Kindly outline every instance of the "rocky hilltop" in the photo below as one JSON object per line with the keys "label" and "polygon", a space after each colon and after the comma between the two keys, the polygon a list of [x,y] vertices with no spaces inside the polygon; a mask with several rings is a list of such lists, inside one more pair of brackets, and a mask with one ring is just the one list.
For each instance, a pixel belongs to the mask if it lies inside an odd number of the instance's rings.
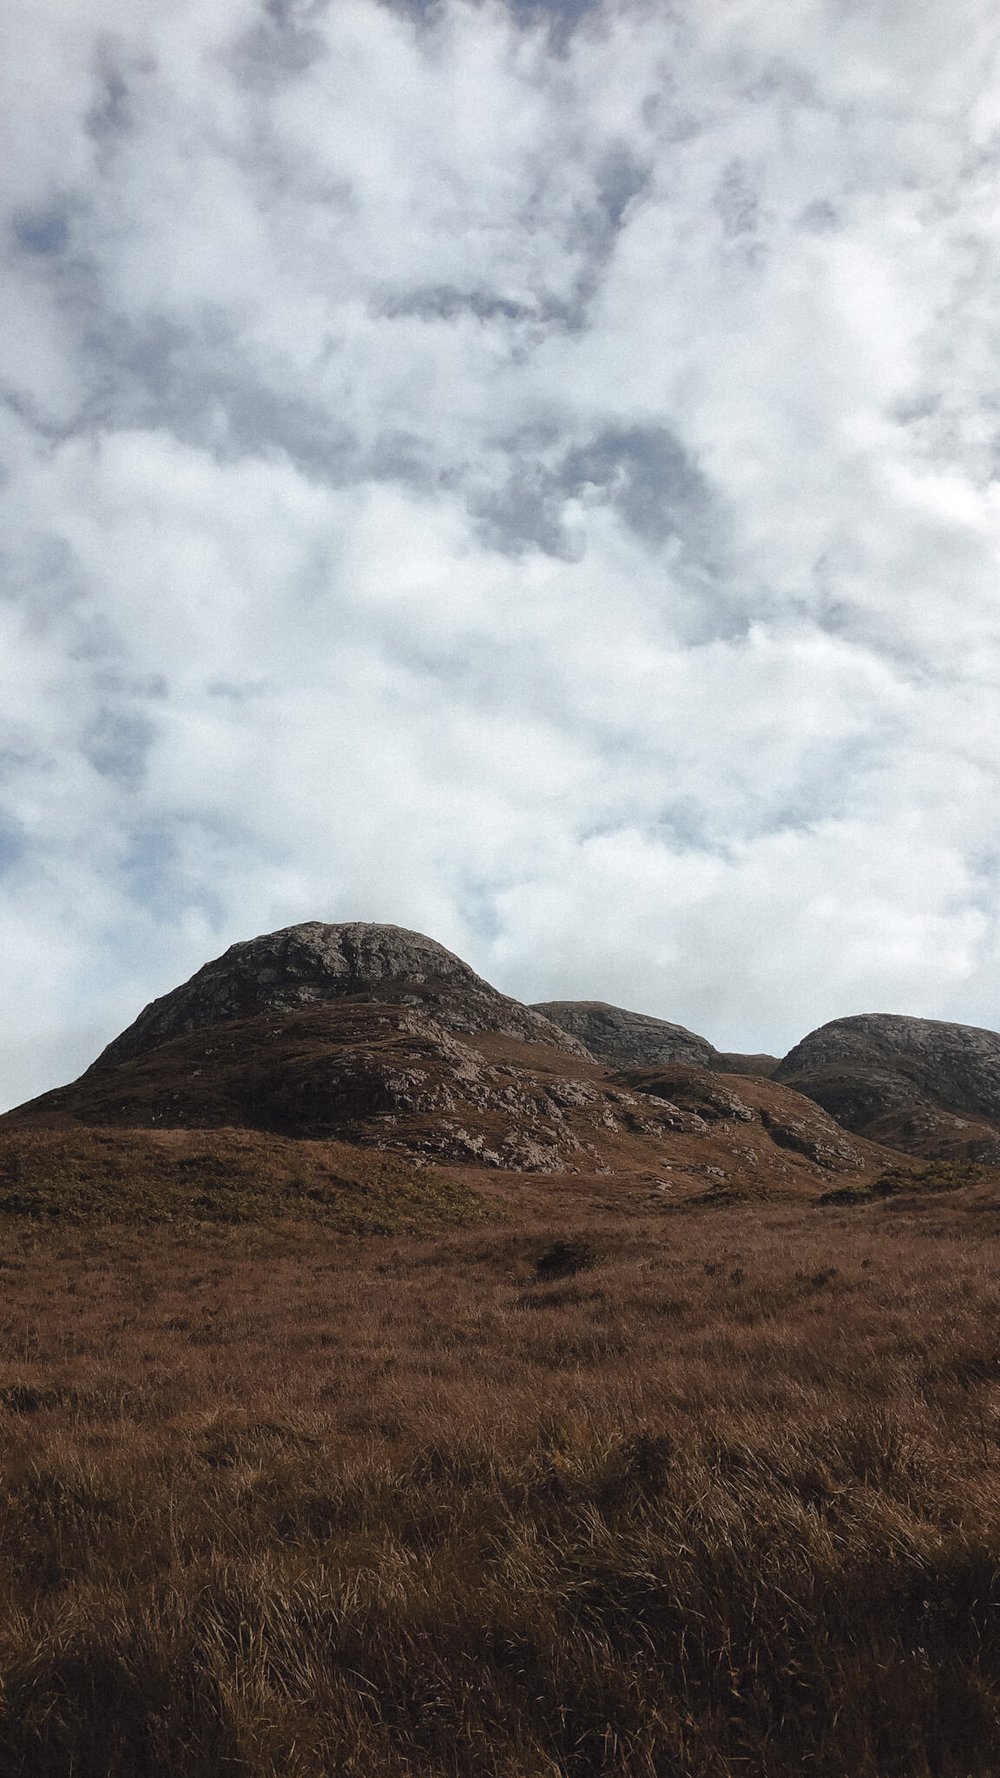
{"label": "rocky hilltop", "polygon": [[714,1066],[716,1052],[711,1044],[682,1026],[598,1001],[556,1001],[534,1004],[532,1010],[580,1041],[591,1053],[620,1067],[654,1066],[659,1063],[678,1062],[706,1068]]}
{"label": "rocky hilltop", "polygon": [[772,1076],[779,1058],[764,1053],[750,1054],[717,1051],[709,1041],[680,1025],[603,1002],[591,1001],[555,1001],[534,1004],[532,1009],[581,1041],[591,1053],[619,1067],[654,1067],[659,1064],[680,1063],[721,1072],[763,1077]]}
{"label": "rocky hilltop", "polygon": [[150,1003],[127,1030],[107,1046],[92,1066],[97,1069],[111,1068],[186,1033],[219,1023],[349,998],[413,1007],[449,1030],[463,1033],[494,1032],[583,1054],[582,1044],[533,1010],[499,993],[445,947],[417,932],[386,924],[306,922],[235,944],[176,989]]}
{"label": "rocky hilltop", "polygon": [[884,1156],[844,1134],[818,1105],[766,1080],[724,1082],[707,1067],[713,1047],[683,1028],[620,1009],[588,1005],[564,1027],[540,1008],[524,1006],[499,993],[456,956],[423,935],[391,926],[310,922],[235,945],[175,990],[150,1004],[80,1078],[0,1117],[0,1175],[5,1141],[12,1168],[21,1168],[27,1140],[109,1144],[112,1154],[143,1130],[186,1143],[198,1132],[200,1165],[237,1132],[266,1156],[273,1141],[348,1144],[417,1162],[522,1173],[613,1175],[646,1182],[658,1195],[820,1189],[830,1173],[864,1175],[884,1164]]}
{"label": "rocky hilltop", "polygon": [[920,1155],[1000,1161],[1000,1035],[985,1029],[914,1017],[879,1013],[853,1016],[833,1021],[808,1034],[780,1063],[773,1077],[820,1104],[843,1127],[894,1148]]}

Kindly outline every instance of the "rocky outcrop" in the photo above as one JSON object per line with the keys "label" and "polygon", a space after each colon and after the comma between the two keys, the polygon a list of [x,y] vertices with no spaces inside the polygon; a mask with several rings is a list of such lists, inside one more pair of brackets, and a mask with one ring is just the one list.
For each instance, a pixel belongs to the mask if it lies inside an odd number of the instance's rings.
{"label": "rocky outcrop", "polygon": [[893,1148],[930,1157],[966,1156],[983,1161],[1000,1161],[1000,1035],[986,1029],[900,1015],[866,1014],[833,1021],[808,1034],[778,1065],[774,1077],[824,1107],[843,1127]]}
{"label": "rocky outcrop", "polygon": [[128,1029],[106,1047],[92,1067],[105,1070],[184,1034],[223,1022],[350,997],[416,1008],[449,1030],[462,1033],[495,1032],[583,1055],[583,1046],[566,1031],[490,986],[459,958],[425,935],[392,925],[357,922],[334,924],[307,922],[235,944],[181,986],[149,1004]]}
{"label": "rocky outcrop", "polygon": [[216,1021],[162,1041],[115,1064],[104,1065],[6,1115],[10,1124],[168,1130],[244,1129],[288,1138],[335,1139],[421,1157],[530,1172],[565,1169],[606,1171],[619,1150],[632,1151],[638,1165],[656,1165],[663,1138],[704,1134],[704,1119],[667,1101],[614,1084],[592,1059],[498,1035],[460,1037],[415,1008],[347,999]]}
{"label": "rocky outcrop", "polygon": [[834,1119],[799,1093],[755,1075],[731,1083],[720,1079],[718,1073],[675,1063],[657,1067],[619,1071],[614,1077],[616,1083],[636,1091],[648,1093],[702,1119],[708,1128],[727,1128],[745,1140],[751,1133],[759,1145],[757,1154],[771,1158],[763,1164],[774,1166],[774,1148],[794,1153],[829,1171],[852,1172],[864,1167],[867,1159],[859,1144],[847,1137]]}
{"label": "rocky outcrop", "polygon": [[643,1179],[654,1197],[817,1189],[830,1170],[861,1175],[879,1164],[878,1155],[840,1130],[814,1103],[767,1080],[729,1077],[680,1064],[613,1072],[592,1058],[492,1032],[459,1035],[416,1008],[354,997],[218,1020],[157,1043],[115,1064],[104,1065],[0,1118],[0,1163],[6,1137],[16,1143],[24,1129],[91,1130],[99,1147],[109,1132],[204,1133],[209,1154],[213,1132],[226,1142],[235,1130],[260,1139],[331,1141],[429,1162],[529,1174],[568,1172]]}
{"label": "rocky outcrop", "polygon": [[558,1001],[534,1004],[532,1009],[584,1044],[591,1053],[619,1067],[641,1067],[676,1061],[699,1067],[712,1067],[717,1053],[707,1041],[681,1026],[602,1002],[586,1001]]}

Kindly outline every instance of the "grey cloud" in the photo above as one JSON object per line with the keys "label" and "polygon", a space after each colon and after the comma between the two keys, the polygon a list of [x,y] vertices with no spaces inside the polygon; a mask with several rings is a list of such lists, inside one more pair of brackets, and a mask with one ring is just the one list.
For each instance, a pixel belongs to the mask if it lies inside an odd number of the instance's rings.
{"label": "grey cloud", "polygon": [[240,80],[264,89],[301,75],[328,53],[322,34],[309,23],[327,10],[325,0],[264,0],[261,18],[241,36],[233,53],[231,64]]}
{"label": "grey cloud", "polygon": [[575,23],[599,7],[602,0],[507,0],[516,15],[532,17],[550,18],[567,23]]}
{"label": "grey cloud", "polygon": [[816,234],[824,234],[832,232],[838,225],[839,218],[836,206],[829,199],[816,199],[809,202],[802,210],[797,219],[798,226],[806,232]]}
{"label": "grey cloud", "polygon": [[569,292],[558,293],[540,281],[528,299],[480,285],[429,284],[384,292],[374,311],[390,319],[408,316],[447,323],[465,314],[516,332],[518,345],[527,350],[544,342],[547,329],[581,330],[586,326],[590,307],[634,201],[650,188],[650,167],[621,142],[599,157],[594,168],[592,196],[562,212],[543,189],[535,192],[515,223],[527,238],[548,231],[556,245],[561,234],[577,265]]}
{"label": "grey cloud", "polygon": [[134,130],[136,122],[130,77],[138,72],[152,72],[152,65],[147,58],[130,68],[120,59],[114,41],[107,37],[98,44],[94,67],[95,94],[85,120],[86,132],[102,147],[108,147]]}
{"label": "grey cloud", "polygon": [[25,855],[26,843],[22,824],[18,819],[7,814],[0,808],[0,877],[12,869]]}
{"label": "grey cloud", "polygon": [[218,698],[240,705],[251,703],[266,695],[271,688],[270,683],[267,679],[260,678],[246,681],[237,681],[222,679],[210,680],[206,686],[206,694],[212,698]]}
{"label": "grey cloud", "polygon": [[651,182],[650,166],[636,158],[625,145],[621,144],[608,154],[598,172],[598,187],[599,197],[611,230],[616,231],[622,227],[627,211],[633,200],[648,190]]}
{"label": "grey cloud", "polygon": [[509,441],[506,451],[511,468],[501,490],[481,500],[480,517],[493,545],[515,551],[534,546],[554,555],[573,556],[574,546],[566,531],[566,504],[590,492],[610,505],[635,535],[657,545],[675,536],[701,561],[714,559],[722,547],[723,520],[713,493],[698,465],[667,426],[608,426],[587,442],[560,454],[531,448],[531,439]]}
{"label": "grey cloud", "polygon": [[618,238],[628,219],[632,204],[650,188],[651,176],[650,167],[620,144],[605,155],[595,169],[593,201],[576,209],[569,232],[569,241],[580,256],[573,301],[566,308],[566,324],[580,329],[587,325],[590,306],[600,287],[601,277],[613,255]]}
{"label": "grey cloud", "polygon": [[[705,808],[691,794],[666,799],[659,807],[653,827],[667,842],[675,853],[720,854],[719,835],[713,834],[711,820]],[[724,845],[721,849],[723,856],[727,849]]]}
{"label": "grey cloud", "polygon": [[713,202],[726,234],[731,237],[755,234],[758,228],[759,210],[759,198],[744,164],[739,160],[733,160],[725,169],[715,191]]}
{"label": "grey cloud", "polygon": [[[550,24],[556,46],[564,45],[573,28],[590,14],[601,9],[602,0],[504,0],[507,9],[516,20],[529,24]],[[391,10],[412,16],[418,20],[432,23],[446,12],[446,0],[378,0]]]}
{"label": "grey cloud", "polygon": [[142,782],[145,775],[147,755],[155,736],[153,725],[145,715],[104,706],[100,708],[89,724],[82,738],[82,751],[84,756],[101,776],[112,779],[124,789],[135,790]]}
{"label": "grey cloud", "polygon": [[357,471],[356,440],[351,431],[323,408],[261,380],[257,367],[246,358],[225,317],[208,313],[186,326],[166,316],[149,316],[142,325],[106,321],[92,332],[89,343],[97,375],[95,392],[66,432],[86,432],[96,427],[165,429],[182,441],[208,449],[221,458],[281,451],[312,474],[339,485]]}
{"label": "grey cloud", "polygon": [[22,604],[32,628],[42,630],[67,615],[84,595],[87,587],[69,543],[52,529],[32,529],[17,545],[10,539],[0,546],[0,564],[3,570],[3,584],[0,599]]}
{"label": "grey cloud", "polygon": [[182,911],[195,909],[203,913],[212,925],[220,923],[223,916],[223,900],[209,884],[191,875],[183,863],[178,831],[165,822],[140,822],[131,832],[122,865],[122,876],[129,902],[144,913],[169,924],[177,920]]}
{"label": "grey cloud", "polygon": [[473,878],[458,883],[455,888],[456,908],[462,923],[477,940],[487,943],[495,941],[503,932],[503,918],[497,902],[501,886],[495,882],[484,881]]}
{"label": "grey cloud", "polygon": [[908,425],[928,419],[940,411],[943,403],[943,393],[939,391],[927,391],[913,398],[895,404],[891,411],[895,419],[902,425]]}
{"label": "grey cloud", "polygon": [[537,547],[551,556],[572,559],[578,548],[567,535],[564,512],[570,489],[561,483],[558,471],[539,459],[520,455],[512,445],[505,454],[509,463],[501,486],[474,499],[473,507],[485,539],[491,547],[515,554]]}
{"label": "grey cloud", "polygon": [[747,99],[764,103],[787,98],[800,105],[817,106],[821,101],[815,77],[806,69],[782,56],[776,56],[771,58],[757,74],[742,85],[741,92]]}
{"label": "grey cloud", "polygon": [[386,295],[375,311],[388,319],[413,316],[423,320],[449,322],[466,313],[484,321],[515,322],[561,319],[566,317],[565,305],[548,303],[543,300],[530,303],[515,300],[497,293],[475,288],[463,289],[448,285],[430,285]]}
{"label": "grey cloud", "polygon": [[761,800],[767,806],[754,822],[754,831],[763,836],[789,831],[807,833],[821,823],[843,818],[851,809],[867,776],[876,769],[884,756],[885,736],[879,733],[836,738],[806,747],[797,762],[792,782],[785,787],[776,787],[776,794]]}
{"label": "grey cloud", "polygon": [[442,464],[435,460],[433,442],[411,431],[390,429],[379,435],[365,457],[359,460],[359,469],[374,480],[401,483],[423,492],[458,488],[463,480],[461,466],[457,464]]}
{"label": "grey cloud", "polygon": [[609,427],[586,446],[570,452],[563,463],[562,485],[576,494],[589,484],[605,490],[627,524],[640,536],[660,542],[672,534],[696,543],[701,554],[708,543],[707,531],[715,506],[708,482],[693,459],[667,427]]}
{"label": "grey cloud", "polygon": [[48,256],[62,253],[69,240],[69,219],[67,209],[60,205],[53,205],[36,211],[15,215],[12,222],[12,230],[16,244],[24,252],[31,255]]}
{"label": "grey cloud", "polygon": [[132,832],[123,864],[123,872],[130,899],[146,907],[166,909],[175,897],[174,883],[177,855],[176,841],[165,826],[141,824]]}
{"label": "grey cloud", "polygon": [[68,398],[52,403],[34,390],[29,366],[14,352],[10,353],[2,398],[39,433],[54,440],[85,421],[90,392],[97,392],[107,380],[107,371],[99,362],[99,341],[109,325],[102,295],[100,273],[86,246],[88,199],[77,192],[69,197],[53,196],[42,207],[13,217],[8,252],[11,267],[17,271],[19,261],[30,269],[33,287],[31,300],[36,302],[40,315],[50,320],[72,373]]}

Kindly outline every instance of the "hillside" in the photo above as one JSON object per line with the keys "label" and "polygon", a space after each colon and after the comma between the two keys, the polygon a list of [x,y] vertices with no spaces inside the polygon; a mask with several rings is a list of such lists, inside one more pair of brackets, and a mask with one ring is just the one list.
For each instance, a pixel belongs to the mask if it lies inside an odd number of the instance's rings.
{"label": "hillside", "polygon": [[708,1068],[714,1065],[716,1053],[711,1044],[682,1026],[602,1002],[586,1001],[558,1001],[534,1004],[533,1010],[585,1045],[592,1054],[619,1065],[643,1066],[676,1061]]}
{"label": "hillside", "polygon": [[930,1158],[962,1158],[994,1164],[1000,1160],[1000,1035],[988,1030],[946,1022],[887,1014],[869,1014],[834,1020],[811,1033],[790,1051],[776,1068],[774,1078],[816,1101],[847,1129],[901,1151]]}
{"label": "hillside", "polygon": [[[34,1129],[34,1165],[41,1165],[44,1130],[75,1131],[77,1148],[92,1137],[98,1170],[127,1131],[134,1160],[140,1131],[201,1133],[200,1151],[207,1156],[222,1132],[240,1132],[244,1162],[256,1142],[263,1173],[274,1167],[272,1142],[335,1143],[413,1162],[517,1175],[559,1173],[644,1179],[663,1195],[821,1191],[832,1173],[866,1179],[886,1164],[885,1153],[843,1133],[817,1104],[761,1077],[729,1078],[690,1062],[714,1055],[709,1045],[662,1022],[602,1008],[601,1018],[627,1040],[614,1046],[616,1066],[584,1046],[579,1025],[567,1032],[540,1010],[509,1000],[432,940],[390,926],[309,924],[236,945],[169,994],[152,1003],[77,1081],[43,1095],[0,1118],[0,1179],[28,1165],[15,1133]],[[622,1069],[621,1059],[638,1057],[648,1065]]]}

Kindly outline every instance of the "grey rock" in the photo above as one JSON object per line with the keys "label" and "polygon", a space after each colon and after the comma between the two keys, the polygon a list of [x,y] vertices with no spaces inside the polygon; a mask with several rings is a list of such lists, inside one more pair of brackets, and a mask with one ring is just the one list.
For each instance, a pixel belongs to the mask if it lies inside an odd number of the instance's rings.
{"label": "grey rock", "polygon": [[534,1004],[532,1009],[584,1044],[592,1054],[621,1066],[654,1066],[659,1063],[677,1061],[700,1067],[713,1067],[717,1053],[707,1041],[681,1026],[601,1002],[587,1001],[558,1001]]}
{"label": "grey rock", "polygon": [[411,1007],[450,1030],[468,1034],[494,1032],[584,1055],[584,1046],[563,1029],[491,987],[457,956],[422,934],[392,925],[357,922],[328,924],[314,920],[232,945],[223,955],[202,967],[189,981],[149,1004],[128,1029],[107,1046],[91,1067],[107,1069],[191,1031],[219,1023],[350,996]]}
{"label": "grey rock", "polygon": [[[721,1080],[718,1071],[680,1063],[666,1063],[650,1067],[620,1070],[613,1078],[618,1082],[627,1083],[644,1093],[667,1099],[707,1127],[737,1129],[743,1126],[748,1134],[763,1135],[778,1149],[790,1150],[828,1170],[855,1171],[865,1166],[865,1156],[827,1113],[804,1096],[759,1077],[746,1076],[742,1082]],[[757,1159],[758,1151],[744,1148],[742,1152]]]}
{"label": "grey rock", "polygon": [[779,1064],[773,1076],[821,1105],[844,1127],[898,1147],[925,1154],[952,1153],[963,1147],[986,1158],[992,1145],[991,1126],[1000,1123],[1000,1035],[986,1029],[914,1017],[879,1013],[853,1016],[833,1021],[808,1034]]}

